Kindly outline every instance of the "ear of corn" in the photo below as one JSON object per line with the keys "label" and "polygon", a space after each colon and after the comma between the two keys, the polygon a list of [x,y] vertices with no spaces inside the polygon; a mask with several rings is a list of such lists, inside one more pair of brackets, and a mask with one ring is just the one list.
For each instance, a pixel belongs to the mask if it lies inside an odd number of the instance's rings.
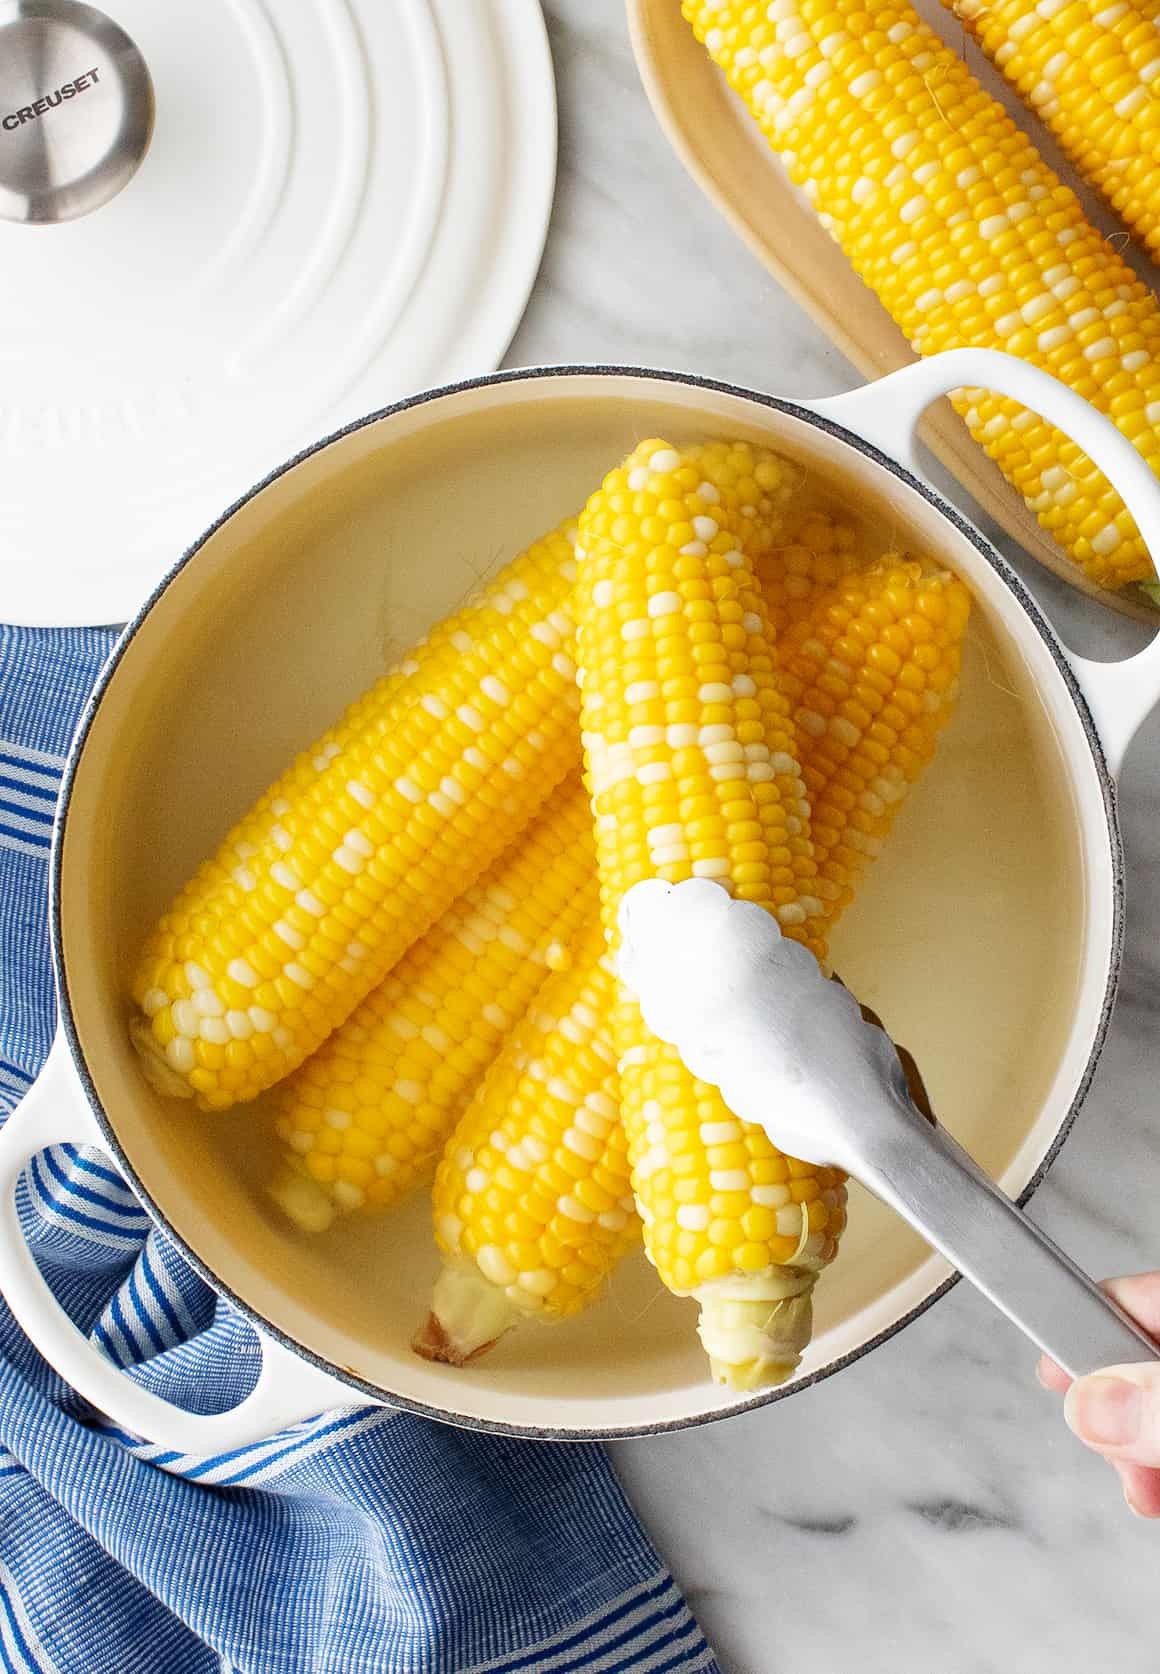
{"label": "ear of corn", "polygon": [[[389,1206],[411,1187],[497,1050],[502,1035],[487,1018],[520,1016],[546,967],[535,949],[522,963],[511,949],[512,937],[524,938],[528,924],[503,923],[513,913],[545,922],[558,918],[557,939],[565,942],[596,899],[589,815],[578,786],[575,793],[560,792],[537,827],[422,940],[287,1084],[280,1098],[279,1128],[291,1155],[273,1183],[273,1195],[290,1217],[309,1230],[324,1229],[337,1209]],[[769,450],[743,443],[708,442],[688,449],[709,480],[719,484],[746,523],[754,549],[765,552],[775,537],[793,477],[788,465]],[[502,927],[483,967],[466,971],[464,919],[484,915]],[[554,865],[554,849],[570,850],[575,841],[577,858]],[[439,1062],[429,1037],[446,1040],[448,1057]],[[563,656],[573,652],[570,634],[559,642]],[[506,994],[492,991],[492,980],[507,979]],[[590,860],[591,874],[585,877],[580,854]],[[386,689],[393,691],[401,678],[396,672]]]}
{"label": "ear of corn", "polygon": [[852,900],[857,881],[867,862],[877,856],[909,790],[930,761],[957,694],[961,647],[969,611],[967,588],[947,572],[925,569],[921,563],[892,553],[867,572],[848,574],[826,594],[821,608],[790,626],[778,648],[779,680],[792,706],[811,809],[811,833],[819,875],[817,890],[831,924]]}
{"label": "ear of corn", "polygon": [[[608,1194],[624,1151],[618,1126],[612,1149],[598,1154],[597,1135],[566,1135],[570,1097],[580,1110],[576,1122],[583,1127],[590,1098],[603,1107],[617,1084],[608,1068],[613,1052],[607,1026],[617,992],[596,926],[577,952],[575,970],[546,982],[536,1007],[536,1021],[511,1037],[446,1149],[434,1189],[435,1227],[445,1258],[429,1321],[415,1341],[418,1353],[461,1364],[528,1311],[548,1319],[564,1316],[592,1300],[609,1265],[609,1229],[621,1248],[621,1210],[630,1217],[626,1237],[639,1234],[635,1215],[628,1211],[628,1183],[621,1203],[604,1209],[614,1220],[607,1228],[585,1193]],[[695,562],[716,508],[740,531],[748,550],[767,557],[777,542],[793,474],[778,456],[743,442],[715,442],[686,449],[680,459],[698,489],[701,523],[688,529],[688,561]],[[543,1142],[561,1143],[569,1150],[563,1172],[537,1182],[536,1193],[497,1160],[497,1143],[512,1144],[512,1130],[501,1126],[515,1109],[517,1141],[543,1107],[555,1113],[532,1132],[531,1152],[539,1161]],[[510,1275],[530,1271],[532,1233],[542,1237],[551,1251],[561,1239],[576,1252],[568,1278],[550,1265],[541,1269],[534,1298]],[[567,1076],[555,1075],[556,1106],[541,1093],[548,1065],[567,1065]],[[575,1051],[598,1023],[598,1043],[610,1042],[592,1055]],[[810,532],[821,531],[829,548],[830,519],[821,514],[810,521]],[[760,675],[765,705],[778,706],[766,669]],[[766,748],[756,737],[751,746],[755,760]],[[787,1249],[798,1243],[799,1214]],[[553,1270],[557,1277],[549,1290],[546,1274]]]}
{"label": "ear of corn", "polygon": [[296,1068],[384,977],[405,951],[511,842],[578,758],[571,618],[567,609],[575,568],[567,524],[522,554],[358,701],[263,797],[172,904],[145,950],[134,981],[134,1040],[162,1089],[216,1110],[251,1098]]}
{"label": "ear of corn", "polygon": [[566,963],[572,937],[597,909],[595,860],[587,798],[577,775],[559,789],[543,812],[479,881],[467,890],[309,1060],[279,1089],[277,1130],[287,1148],[287,1164],[271,1188],[282,1208],[309,1231],[323,1228],[337,1211],[389,1207],[405,1195],[433,1162],[483,1074],[549,971]]}
{"label": "ear of corn", "polygon": [[484,1349],[527,1314],[558,1320],[579,1311],[599,1294],[619,1256],[639,1237],[623,1130],[618,1118],[615,1054],[604,1028],[617,983],[596,913],[577,940],[573,965],[549,977],[503,1050],[457,1128],[439,1166],[434,1191],[436,1239],[445,1259],[429,1318],[413,1344],[423,1356],[459,1365]]}
{"label": "ear of corn", "polygon": [[[571,1148],[562,1171],[540,1149],[550,1140],[556,1146],[579,1110],[619,1091],[608,1067],[616,987],[600,936],[593,931],[577,945],[575,963],[564,976],[550,977],[539,993],[537,1025],[527,1024],[511,1038],[446,1151],[434,1187],[435,1227],[445,1264],[433,1298],[431,1317],[415,1342],[420,1353],[457,1364],[478,1353],[527,1313],[547,1321],[566,1316],[597,1297],[610,1259],[609,1226],[590,1222],[606,1199],[588,1197],[590,1180],[611,1198],[627,1164],[618,1128],[605,1140],[600,1129]],[[862,788],[864,764],[890,776],[881,816],[836,785],[819,856],[818,890],[832,923],[903,801],[894,772],[898,756],[904,786],[927,758],[926,744],[890,736],[888,701],[911,657],[898,655],[901,638],[894,632],[889,677],[862,672],[871,646],[890,630],[912,626],[911,644],[928,643],[923,625],[911,622],[922,598],[947,593],[946,613],[935,603],[927,614],[953,671],[966,613],[953,607],[966,599],[960,584],[891,559],[860,579],[867,554],[825,511],[810,513],[780,550],[762,536],[764,593],[771,618],[798,624],[791,666],[781,672],[783,687],[828,724],[807,723],[800,733],[803,776],[819,790],[847,773]],[[765,1197],[795,1248],[803,1218],[793,1193],[810,1190],[771,1149]],[[578,1292],[548,1263],[539,1271],[534,1298],[518,1283],[538,1239],[558,1258],[562,1233],[573,1256],[573,1278],[584,1278]],[[786,1272],[777,1310],[783,1335],[808,1331],[808,1305],[795,1294],[801,1275]],[[870,704],[882,699],[875,723],[864,722],[855,741],[830,733],[829,723],[849,719],[839,705],[867,697]],[[931,671],[931,687],[943,694],[936,714],[923,692],[921,725],[932,740],[953,699],[955,680]],[[564,1105],[544,1097],[548,1063],[572,1065]],[[841,1179],[827,1180],[832,1234],[841,1230],[843,1199]],[[572,1044],[586,1040],[595,1020],[607,1049],[576,1061]],[[851,657],[841,694],[817,686],[835,675],[839,650]],[[536,1162],[534,1189],[508,1165],[513,1154],[523,1170],[530,1155]],[[866,634],[857,656],[841,643],[841,635]],[[637,1217],[630,1213],[624,1242],[639,1235]],[[887,585],[896,586],[892,605],[881,604]],[[574,1012],[570,998],[581,991],[588,996]],[[913,602],[898,594],[899,584],[913,589]],[[874,816],[865,833],[852,822]],[[880,729],[872,740],[863,736],[869,723]]]}
{"label": "ear of corn", "polygon": [[[1079,204],[960,60],[903,0],[889,0],[868,11],[862,0],[775,0],[767,7],[740,0],[684,0],[683,12],[854,266],[922,355],[965,344],[1002,349],[1046,369],[1109,415],[1154,470],[1160,471],[1160,304],[1084,217]],[[1076,444],[1019,404],[980,390],[963,390],[954,399],[970,429],[1069,556],[1095,581],[1112,587],[1153,576],[1153,567],[1130,515],[1111,486]]]}
{"label": "ear of corn", "polygon": [[746,551],[758,562],[775,549],[783,535],[784,520],[802,475],[799,469],[769,448],[741,440],[720,440],[690,445],[681,451],[688,466],[697,470],[703,496],[710,505],[725,504],[745,539]]}
{"label": "ear of corn", "polygon": [[[822,953],[820,914],[805,795],[787,703],[776,684],[771,639],[739,522],[728,505],[704,500],[697,469],[662,442],[651,439],[606,479],[582,513],[576,598],[583,740],[595,821],[605,929],[614,948],[618,944],[617,911],[624,895],[639,879],[705,877],[776,914],[786,933]],[[840,1175],[783,1158],[762,1131],[735,1120],[714,1089],[692,1077],[673,1048],[649,1035],[632,998],[620,989],[613,1017],[621,1103],[647,1251],[667,1288],[699,1300],[701,1335],[717,1378],[741,1389],[779,1381],[791,1372],[810,1333],[810,1295],[816,1273],[834,1254],[842,1209]]]}
{"label": "ear of corn", "polygon": [[784,543],[775,541],[751,549],[755,575],[762,595],[780,669],[780,646],[790,628],[811,614],[819,600],[841,579],[866,567],[868,560],[854,525],[824,508],[814,509],[796,522]]}
{"label": "ear of corn", "polygon": [[1160,255],[1160,9],[1154,0],[1038,0],[943,0],[1010,82],[1047,125],[1079,172],[1106,197],[1155,258]]}
{"label": "ear of corn", "polygon": [[[304,753],[237,826],[171,906],[146,948],[134,978],[132,1036],[150,1076],[164,1092],[216,1110],[246,1101],[292,1072],[356,1007],[455,898],[507,847],[579,756],[573,658],[571,522],[520,556],[351,707],[338,725]],[[769,542],[793,474],[770,450],[744,444],[707,443],[690,450],[706,472],[719,473],[743,516]],[[321,1206],[299,1187],[292,1203],[315,1220]]]}

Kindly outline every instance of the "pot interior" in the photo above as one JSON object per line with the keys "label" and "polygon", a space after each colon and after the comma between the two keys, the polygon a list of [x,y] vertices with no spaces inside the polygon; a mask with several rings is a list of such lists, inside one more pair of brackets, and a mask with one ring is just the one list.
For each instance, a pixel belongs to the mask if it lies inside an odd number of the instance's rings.
{"label": "pot interior", "polygon": [[[912,488],[818,427],[730,393],[624,375],[571,374],[457,391],[368,425],[304,460],[234,512],[167,587],[125,651],[83,748],[67,818],[59,899],[69,1005],[94,1089],[140,1185],[196,1256],[256,1313],[318,1355],[394,1396],[484,1423],[591,1432],[654,1427],[723,1411],[731,1398],[707,1384],[692,1305],[667,1296],[640,1255],[622,1265],[602,1302],[574,1324],[516,1332],[486,1360],[459,1371],[424,1364],[407,1349],[436,1271],[426,1193],[383,1220],[352,1218],[318,1239],[291,1230],[262,1195],[275,1155],[268,1112],[258,1104],[211,1118],[150,1091],[126,1039],[128,975],[145,934],[177,888],[266,784],[392,659],[487,572],[581,503],[604,471],[644,435],[746,434],[799,460],[811,489],[855,511],[884,536],[935,556],[969,580],[977,599],[958,715],[834,941],[835,968],[917,1055],[941,1119],[1013,1193],[1027,1183],[1067,1114],[1098,1031],[1111,939],[1113,884],[1106,823],[1090,750],[1050,653],[977,549]],[[941,1282],[947,1270],[900,1221],[855,1188],[845,1248],[817,1290],[817,1333],[804,1372],[818,1371],[888,1328]]]}

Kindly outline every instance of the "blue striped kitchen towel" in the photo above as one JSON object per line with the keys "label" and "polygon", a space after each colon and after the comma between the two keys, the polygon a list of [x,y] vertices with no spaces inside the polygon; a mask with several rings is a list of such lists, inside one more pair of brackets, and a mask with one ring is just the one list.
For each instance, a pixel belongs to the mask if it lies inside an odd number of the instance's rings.
{"label": "blue striped kitchen towel", "polygon": [[[354,1406],[325,1413],[269,1441],[216,1458],[173,1456],[119,1433],[82,1405],[41,1360],[0,1303],[0,1658],[5,1669],[38,1674],[509,1674],[717,1674],[717,1665],[685,1603],[631,1511],[602,1448],[528,1443],[457,1431],[401,1414]],[[21,1219],[47,1279],[80,1327],[132,1375],[188,1405],[222,1409],[249,1386],[256,1356],[252,1332],[167,1245],[101,1153],[60,1145],[36,1158],[22,1182]],[[49,1049],[54,1007],[44,918],[51,821],[64,757],[83,702],[115,638],[111,632],[0,629],[0,1121],[19,1101]]]}

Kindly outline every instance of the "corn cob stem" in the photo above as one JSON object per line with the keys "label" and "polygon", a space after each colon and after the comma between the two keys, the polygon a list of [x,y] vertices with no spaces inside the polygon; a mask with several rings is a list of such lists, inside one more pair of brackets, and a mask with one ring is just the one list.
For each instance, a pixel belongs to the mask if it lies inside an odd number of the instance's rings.
{"label": "corn cob stem", "polygon": [[694,1292],[700,1305],[698,1334],[707,1355],[713,1380],[741,1393],[778,1385],[793,1375],[812,1336],[812,1297],[818,1271],[789,1264],[760,1274],[721,1278]]}
{"label": "corn cob stem", "polygon": [[567,608],[575,567],[568,523],[520,556],[371,690],[268,791],[174,902],[144,952],[132,989],[139,1010],[131,1031],[146,1066],[166,1090],[215,1110],[249,1099],[297,1067],[378,983],[451,902],[508,846],[576,760],[574,665],[565,648],[574,633]]}
{"label": "corn cob stem", "polygon": [[[684,0],[683,11],[835,238],[921,355],[966,344],[1004,349],[1053,373],[1108,414],[1154,470],[1160,470],[1160,304],[1085,218],[1080,206],[960,60],[903,0],[890,0],[868,11],[862,0],[774,0],[767,8],[739,0]],[[969,428],[1069,556],[1096,582],[1113,587],[1153,576],[1152,564],[1130,516],[1112,487],[1075,444],[1015,402],[968,389],[954,399]]]}
{"label": "corn cob stem", "polygon": [[412,1340],[412,1349],[418,1356],[433,1362],[460,1367],[486,1354],[505,1335],[531,1313],[533,1304],[512,1300],[513,1285],[503,1285],[487,1278],[471,1258],[447,1256],[433,1290],[431,1312]]}

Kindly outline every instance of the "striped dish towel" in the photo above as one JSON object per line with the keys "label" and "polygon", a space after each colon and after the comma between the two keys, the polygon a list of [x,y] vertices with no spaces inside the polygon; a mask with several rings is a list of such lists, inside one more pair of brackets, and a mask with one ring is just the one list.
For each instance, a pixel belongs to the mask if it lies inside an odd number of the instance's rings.
{"label": "striped dish towel", "polygon": [[[363,1405],[332,1410],[262,1443],[214,1458],[172,1455],[118,1432],[82,1404],[36,1354],[0,1302],[0,1664],[21,1674],[541,1674],[718,1674],[712,1652],[625,1500],[603,1449],[488,1438]],[[252,1385],[258,1354],[250,1327],[182,1263],[99,1152],[58,1145],[33,1161],[20,1188],[19,1214],[46,1278],[81,1329],[143,1385],[204,1411],[225,1409]],[[54,1010],[45,921],[47,860],[62,761],[83,703],[115,638],[111,632],[0,629],[0,1122],[28,1089],[49,1048]]]}

